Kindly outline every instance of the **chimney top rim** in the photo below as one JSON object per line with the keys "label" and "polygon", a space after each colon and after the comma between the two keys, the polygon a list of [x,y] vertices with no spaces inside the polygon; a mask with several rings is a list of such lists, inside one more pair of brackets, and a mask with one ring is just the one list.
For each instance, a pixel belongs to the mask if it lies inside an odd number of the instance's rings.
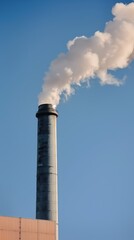
{"label": "chimney top rim", "polygon": [[40,115],[54,115],[58,116],[57,110],[54,108],[52,104],[40,104],[38,107],[38,112],[36,114],[37,119]]}

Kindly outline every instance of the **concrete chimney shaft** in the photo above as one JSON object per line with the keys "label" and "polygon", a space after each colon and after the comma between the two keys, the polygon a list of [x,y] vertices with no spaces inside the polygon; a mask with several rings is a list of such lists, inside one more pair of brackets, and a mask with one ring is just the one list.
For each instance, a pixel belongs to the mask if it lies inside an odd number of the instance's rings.
{"label": "concrete chimney shaft", "polygon": [[56,131],[57,129],[56,125],[57,119],[58,114],[51,104],[43,104],[39,106],[38,111],[35,116],[38,118],[38,135],[37,158],[37,171],[36,194],[36,218],[39,219],[49,220],[54,221],[56,222],[57,230],[57,239],[55,240],[58,240],[58,205],[57,172],[57,135]]}

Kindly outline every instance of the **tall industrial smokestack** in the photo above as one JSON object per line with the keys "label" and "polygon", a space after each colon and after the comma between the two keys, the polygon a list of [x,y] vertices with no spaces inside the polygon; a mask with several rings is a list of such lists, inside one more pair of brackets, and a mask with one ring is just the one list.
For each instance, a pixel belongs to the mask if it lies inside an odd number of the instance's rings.
{"label": "tall industrial smokestack", "polygon": [[52,104],[41,104],[38,109],[38,113],[37,111],[36,116],[38,119],[38,135],[37,158],[37,172],[36,195],[36,217],[37,219],[41,219],[55,221],[56,223],[57,235],[57,239],[55,240],[58,240],[58,201],[57,178],[57,145],[56,122],[58,114],[56,110],[54,108]]}

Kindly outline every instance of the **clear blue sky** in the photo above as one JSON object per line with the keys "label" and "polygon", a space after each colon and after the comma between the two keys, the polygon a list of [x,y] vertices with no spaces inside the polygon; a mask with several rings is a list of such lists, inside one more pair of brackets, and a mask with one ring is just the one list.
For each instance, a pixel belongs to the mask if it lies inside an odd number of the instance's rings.
{"label": "clear blue sky", "polygon": [[[84,239],[97,240],[134,240],[134,106],[134,63],[131,63],[128,68],[114,72],[115,77],[122,78],[125,74],[128,78],[122,87],[108,86],[100,86],[97,79],[91,82],[91,88],[80,87],[76,89],[76,94],[70,97],[68,101],[58,106],[59,115],[58,122],[58,156],[59,178],[59,212],[60,240],[80,240]],[[106,22],[112,19],[111,8],[117,2],[113,0],[92,1],[86,0],[70,0],[66,1],[56,0],[29,0],[17,1],[2,0],[0,4],[0,64],[1,68],[0,73],[1,86],[0,91],[0,108],[1,112],[0,125],[0,215],[31,218],[35,218],[36,151],[37,137],[37,122],[35,116],[37,109],[37,97],[41,89],[44,74],[47,70],[51,61],[61,52],[66,52],[66,45],[67,41],[81,35],[92,36],[96,30],[103,31]]]}

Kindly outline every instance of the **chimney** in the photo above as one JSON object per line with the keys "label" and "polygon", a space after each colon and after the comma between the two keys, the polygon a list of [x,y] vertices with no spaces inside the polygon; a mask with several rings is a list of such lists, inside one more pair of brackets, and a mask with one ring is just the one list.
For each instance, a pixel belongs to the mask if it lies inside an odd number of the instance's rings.
{"label": "chimney", "polygon": [[38,113],[37,111],[36,116],[38,119],[38,127],[37,160],[37,171],[36,194],[36,217],[37,219],[41,219],[55,221],[56,223],[57,236],[56,240],[58,240],[58,204],[57,169],[57,136],[56,132],[57,128],[56,125],[58,114],[54,108],[52,104],[41,104],[38,108]]}

